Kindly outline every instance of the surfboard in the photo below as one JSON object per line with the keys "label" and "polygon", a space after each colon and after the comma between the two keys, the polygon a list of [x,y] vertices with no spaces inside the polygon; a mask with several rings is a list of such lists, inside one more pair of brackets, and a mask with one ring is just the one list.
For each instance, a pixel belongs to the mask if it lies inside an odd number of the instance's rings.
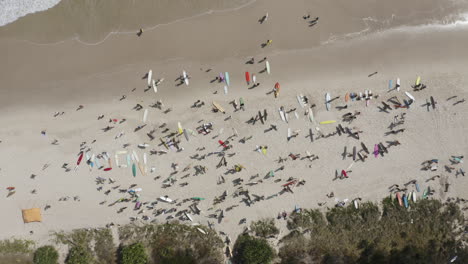
{"label": "surfboard", "polygon": [[409,207],[408,198],[406,194],[403,195],[403,200],[405,208],[408,208]]}
{"label": "surfboard", "polygon": [[147,154],[146,153],[147,152],[143,153],[143,162],[145,166],[147,163]]}
{"label": "surfboard", "polygon": [[287,133],[287,137],[288,141],[289,141],[292,135],[291,133],[291,129],[289,128],[288,127]]}
{"label": "surfboard", "polygon": [[310,122],[314,122],[314,117],[313,113],[312,108],[309,107],[308,115],[309,117]]}
{"label": "surfboard", "polygon": [[230,82],[229,73],[227,72],[225,72],[225,81],[228,86],[230,86]]}
{"label": "surfboard", "polygon": [[263,148],[262,146],[261,151],[263,154],[264,155],[268,154],[267,153],[267,150],[264,146]]}
{"label": "surfboard", "polygon": [[421,83],[421,78],[422,77],[418,76],[415,82],[415,85],[416,87],[420,85]]}
{"label": "surfboard", "polygon": [[83,158],[84,154],[82,151],[80,155],[79,156],[79,157],[77,161],[77,165],[81,165],[80,164]]}
{"label": "surfboard", "polygon": [[393,87],[392,84],[392,80],[389,80],[388,90],[389,89],[390,91]]}
{"label": "surfboard", "polygon": [[180,122],[178,122],[178,132],[180,136],[183,132],[183,129]]}
{"label": "surfboard", "polygon": [[189,137],[186,129],[183,130],[184,137],[185,137],[187,141],[189,141]]}
{"label": "surfboard", "polygon": [[267,74],[270,74],[270,65],[268,61],[265,62],[265,63]]}
{"label": "surfboard", "polygon": [[252,76],[252,80],[255,85],[256,82],[256,76],[254,73]]}
{"label": "surfboard", "polygon": [[397,78],[396,83],[397,92],[398,91],[400,91],[400,78]]}
{"label": "surfboard", "polygon": [[399,205],[402,206],[403,206],[403,203],[402,198],[400,194],[401,193],[396,193],[396,196],[398,200]]}
{"label": "surfboard", "polygon": [[161,196],[160,198],[159,196],[159,200],[169,203],[172,203],[174,201],[172,199],[164,197],[165,196]]}
{"label": "surfboard", "polygon": [[154,92],[157,93],[157,86],[155,80],[152,80],[152,84]]}
{"label": "surfboard", "polygon": [[152,70],[150,69],[148,73],[147,80],[148,86],[150,86],[152,81]]}
{"label": "surfboard", "polygon": [[336,122],[336,120],[329,120],[325,121],[321,121],[320,124],[331,124]]}
{"label": "surfboard", "polygon": [[281,118],[283,122],[286,122],[284,112],[280,107],[279,109],[279,113]]}
{"label": "surfboard", "polygon": [[185,70],[183,72],[183,77],[184,81],[187,86],[189,85],[189,82],[187,74]]}
{"label": "surfboard", "polygon": [[133,152],[133,157],[135,160],[135,161],[139,162],[139,158],[136,152],[134,150]]}
{"label": "surfboard", "polygon": [[212,103],[215,108],[220,112],[224,114],[225,112],[224,108],[216,102],[214,100]]}
{"label": "surfboard", "polygon": [[202,229],[197,227],[197,230],[201,233],[205,235],[208,234]]}
{"label": "surfboard", "polygon": [[299,119],[299,115],[298,115],[297,111],[294,111],[294,112],[296,119]]}
{"label": "surfboard", "polygon": [[245,72],[245,78],[248,85],[250,85],[250,73],[249,72]]}
{"label": "surfboard", "polygon": [[276,98],[279,94],[280,90],[280,84],[277,82],[276,81],[274,88],[274,94]]}
{"label": "surfboard", "polygon": [[353,148],[353,161],[357,160],[356,159],[357,149],[355,145]]}
{"label": "surfboard", "polygon": [[377,144],[375,144],[374,149],[374,153],[373,153],[376,158],[379,154],[379,145]]}
{"label": "surfboard", "polygon": [[347,103],[348,102],[350,98],[350,94],[348,93],[346,93],[345,98],[345,102]]}
{"label": "surfboard", "polygon": [[355,209],[358,209],[359,207],[357,199],[354,200],[354,205]]}
{"label": "surfboard", "polygon": [[143,117],[143,123],[146,123],[148,115],[148,109],[145,109]]}
{"label": "surfboard", "polygon": [[228,88],[226,84],[224,87],[224,94],[228,94]]}
{"label": "surfboard", "polygon": [[331,101],[330,103],[331,97],[330,93],[326,93],[325,98],[325,103],[327,111],[329,111],[331,107]]}
{"label": "surfboard", "polygon": [[405,92],[406,96],[415,102],[415,100],[414,96],[409,93],[410,92]]}
{"label": "surfboard", "polygon": [[420,192],[420,188],[418,183],[415,183],[415,185],[417,192]]}
{"label": "surfboard", "polygon": [[119,167],[120,167],[118,156],[118,154],[115,154],[114,157],[116,162],[116,166]]}
{"label": "surfboard", "polygon": [[113,169],[110,167],[106,168],[105,167],[104,171],[109,171]]}
{"label": "surfboard", "polygon": [[135,178],[136,176],[136,166],[134,162],[132,165],[132,173]]}
{"label": "surfboard", "polygon": [[417,200],[416,194],[413,190],[412,195],[412,199],[415,204]]}

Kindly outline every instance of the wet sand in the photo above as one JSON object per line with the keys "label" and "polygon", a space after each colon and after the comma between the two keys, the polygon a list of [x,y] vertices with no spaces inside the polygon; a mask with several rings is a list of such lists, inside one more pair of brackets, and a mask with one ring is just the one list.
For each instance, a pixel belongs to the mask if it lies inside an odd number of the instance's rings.
{"label": "wet sand", "polygon": [[[285,15],[286,3],[257,1],[250,6],[234,11],[210,14],[145,31],[140,39],[134,34],[112,35],[99,45],[86,45],[72,39],[53,45],[39,45],[6,37],[0,39],[0,50],[7,63],[0,66],[2,112],[0,134],[2,153],[0,164],[3,186],[16,186],[16,194],[6,198],[7,192],[2,187],[0,205],[6,213],[1,239],[13,236],[44,240],[50,230],[66,230],[85,227],[101,227],[111,222],[118,224],[130,223],[129,217],[139,216],[131,204],[107,206],[124,195],[111,187],[127,188],[134,183],[143,189],[140,200],[151,202],[164,195],[180,200],[196,196],[207,198],[198,204],[203,212],[192,217],[199,223],[218,222],[208,217],[218,209],[225,209],[225,219],[214,227],[229,234],[233,238],[243,230],[245,224],[239,225],[240,219],[246,217],[248,222],[265,217],[275,217],[278,212],[293,210],[295,205],[305,208],[314,208],[325,201],[330,208],[339,199],[360,197],[365,201],[376,201],[389,195],[388,187],[415,179],[423,186],[436,189],[435,198],[459,197],[467,199],[467,178],[444,171],[443,165],[450,165],[448,158],[452,155],[464,155],[467,150],[467,103],[453,106],[454,102],[467,97],[466,62],[467,27],[394,30],[320,45],[330,37],[321,31],[327,20],[322,14],[318,24],[310,29],[301,17],[305,13],[303,4],[293,5]],[[165,134],[159,126],[164,122],[171,131],[177,130],[177,122],[194,131],[202,118],[202,123],[214,122],[214,131],[207,135],[198,134],[187,142],[180,136],[182,152],[169,151],[166,155],[149,155],[149,167],[155,166],[155,172],[133,177],[129,168],[114,168],[109,172],[93,169],[82,163],[77,171],[66,172],[61,167],[64,162],[74,167],[81,142],[86,141],[93,153],[108,152],[111,157],[126,143],[132,143],[128,150],[136,150],[140,157],[151,149],[163,150],[157,139]],[[306,136],[309,128],[316,128],[307,118],[294,97],[301,92],[315,104],[314,113],[317,121],[337,119],[347,112],[361,111],[359,118],[349,125],[363,131],[360,142],[350,137],[336,135],[311,142]],[[349,179],[333,181],[335,170],[341,171],[353,163],[351,158],[341,159],[344,146],[350,150],[362,141],[370,148],[376,143],[399,139],[402,145],[390,148],[385,157],[369,157],[365,163],[355,162]],[[232,180],[239,177],[244,179],[243,186],[252,194],[269,196],[281,192],[281,185],[290,177],[306,180],[306,184],[274,198],[246,206],[242,198],[230,196],[240,186],[234,186]],[[343,97],[348,92],[361,92],[369,88],[380,98],[372,100],[369,108],[362,102],[351,102],[346,110],[325,111],[324,98],[326,91],[341,98],[333,102],[333,107],[345,104]],[[228,157],[228,167],[215,168],[220,158],[213,155],[199,161],[189,158],[197,153],[201,155],[220,150],[217,141],[232,136],[232,128],[236,128],[240,135],[232,140],[234,157]],[[392,110],[389,114],[378,111],[377,104],[391,97],[406,98],[403,91],[410,91],[417,99],[410,109]],[[52,206],[43,213],[44,223],[26,225],[21,222],[21,208]],[[384,136],[395,115],[406,113],[405,132],[397,135]],[[314,161],[289,159],[283,165],[274,161],[291,153],[305,154],[306,150],[320,157]],[[156,95],[151,89],[145,92],[147,80],[142,78],[151,68],[155,79],[165,78]],[[178,181],[171,187],[162,189],[162,181],[171,174],[173,161],[179,164]],[[291,112],[289,124],[282,122],[277,110],[280,106],[297,109],[300,117],[297,121]],[[231,77],[229,93],[224,96],[222,83],[210,82],[221,72],[229,72]],[[131,110],[137,103],[149,109],[148,126],[137,132],[132,132],[141,122],[143,111]],[[286,168],[260,184],[248,186],[250,177],[259,174],[255,181],[282,165]],[[421,171],[420,162],[435,158],[440,159],[438,172]],[[443,192],[440,181],[425,181],[438,173],[447,176],[451,185],[448,193]],[[246,124],[250,118],[265,108],[269,114],[267,123]],[[249,90],[244,79],[245,70],[256,74],[260,86]],[[234,111],[229,102],[240,97],[246,99],[246,111]],[[410,86],[419,74],[428,88],[414,93]],[[117,183],[106,183],[102,191],[96,191],[95,177],[113,178]],[[191,77],[189,86],[179,85],[175,80],[185,69]],[[388,92],[388,80],[401,78],[402,90]],[[211,112],[211,100],[221,103],[227,111],[226,115]],[[421,107],[431,95],[439,102],[435,111]],[[243,164],[247,169],[233,175],[223,174],[235,164]],[[171,112],[167,113],[148,106],[161,99]],[[212,206],[214,198],[226,191],[230,194],[224,203]],[[266,56],[271,64],[271,75],[262,72],[265,64],[257,62]],[[208,172],[204,175],[193,176],[195,165],[207,166]],[[280,95],[276,100],[270,92],[276,82],[282,83]],[[287,141],[287,127],[300,131],[297,137]],[[319,125],[324,134],[333,133],[336,127],[332,125]],[[257,145],[268,145],[267,156],[254,151]],[[263,26],[256,22],[265,12],[269,12],[269,20]],[[77,195],[81,201],[58,201],[59,197]],[[190,107],[198,98],[206,102],[204,107],[194,109]],[[190,164],[191,175],[183,180],[181,169]],[[156,139],[152,142],[145,134],[156,127]],[[109,118],[126,119],[122,124],[108,124]],[[259,45],[269,39],[273,40],[272,45],[263,49]],[[277,125],[278,131],[264,132],[271,124]],[[144,150],[138,149],[137,145],[146,142],[151,146]],[[175,207],[160,202],[155,209]],[[216,184],[219,175],[224,175],[226,183]],[[244,63],[253,56],[257,59],[254,65]],[[55,111],[65,111],[64,116],[52,117]],[[254,136],[244,144],[239,142],[242,137]],[[107,125],[116,126],[108,132],[101,131]],[[166,216],[156,216],[157,222],[165,222]],[[122,213],[115,212],[122,206],[130,207]],[[120,131],[126,132],[122,138],[114,139]],[[329,199],[325,195],[333,191],[336,197]],[[186,209],[190,203],[184,203],[178,210]],[[226,207],[240,205],[227,213]],[[60,142],[57,146],[49,144],[55,139]],[[285,233],[284,220],[278,222]],[[47,136],[40,135],[41,130],[47,130]],[[83,105],[84,109],[76,111],[77,105]],[[100,114],[106,115],[102,120],[96,120]],[[37,174],[36,179],[30,179],[30,174]],[[125,100],[119,101],[122,95],[128,96]],[[366,77],[377,70],[376,76]],[[195,150],[205,146],[204,152]],[[446,100],[457,94],[457,99]],[[186,181],[189,186],[178,186]],[[51,165],[42,171],[44,164]],[[37,194],[29,193],[36,188]]]}

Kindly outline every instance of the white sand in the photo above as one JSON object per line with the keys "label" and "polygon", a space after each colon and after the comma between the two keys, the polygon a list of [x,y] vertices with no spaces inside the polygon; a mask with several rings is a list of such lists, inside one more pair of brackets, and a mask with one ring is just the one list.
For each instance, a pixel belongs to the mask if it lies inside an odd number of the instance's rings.
{"label": "white sand", "polygon": [[[4,211],[0,238],[21,237],[44,241],[50,231],[128,223],[130,217],[146,215],[153,217],[149,209],[142,215],[133,210],[134,203],[107,205],[129,194],[117,193],[134,183],[143,188],[140,201],[151,202],[164,195],[179,201],[193,197],[207,198],[198,204],[203,213],[191,216],[199,223],[214,222],[216,230],[224,231],[234,238],[246,225],[239,225],[240,218],[247,218],[248,222],[265,217],[275,217],[280,212],[293,210],[295,205],[305,208],[316,208],[320,202],[331,208],[340,199],[361,197],[365,201],[378,201],[389,194],[388,187],[393,184],[403,184],[415,178],[424,189],[428,186],[436,190],[435,198],[459,197],[467,199],[467,178],[446,172],[442,167],[449,164],[449,155],[465,155],[467,151],[467,102],[454,106],[454,102],[467,96],[466,66],[460,57],[467,44],[456,31],[435,32],[431,37],[418,33],[409,39],[405,33],[378,35],[318,48],[284,51],[276,44],[291,41],[276,34],[272,46],[265,49],[242,50],[236,47],[242,32],[234,32],[219,43],[203,46],[204,36],[220,27],[216,22],[243,17],[246,25],[251,25],[253,37],[246,40],[249,45],[257,45],[270,37],[261,28],[281,27],[281,23],[302,14],[294,14],[289,17],[270,17],[265,26],[254,23],[267,10],[260,2],[252,8],[224,14],[215,14],[175,24],[145,33],[141,39],[131,36],[116,36],[97,46],[89,47],[70,41],[50,47],[5,40],[0,43],[1,47],[28,48],[32,52],[11,65],[10,74],[3,72],[8,87],[2,90],[3,109],[0,118],[0,148],[1,207]],[[307,119],[294,96],[301,92],[315,104],[314,113],[318,121],[337,119],[347,112],[361,111],[361,115],[349,127],[356,127],[363,131],[360,142],[348,136],[333,136],[312,142],[306,137],[308,129],[315,127]],[[184,43],[164,43],[167,52],[190,54],[184,57],[161,62],[159,54],[144,56],[144,51],[161,36],[178,39],[170,33],[202,25],[206,28],[188,53]],[[164,150],[157,139],[164,135],[159,125],[166,123],[171,132],[176,131],[178,121],[185,128],[194,130],[202,123],[214,122],[214,131],[207,135],[198,134],[188,142],[180,135],[182,152],[169,151],[167,155],[149,155],[150,150]],[[362,141],[372,151],[374,144],[397,139],[402,145],[389,148],[389,153],[382,157],[369,156],[365,163],[356,162],[348,179],[333,181],[335,170],[341,171],[352,163],[352,158],[342,159],[341,154],[345,145],[349,152]],[[157,170],[143,177],[139,171],[133,178],[130,168],[115,167],[114,155],[125,143],[130,143],[129,151],[136,150],[141,160],[144,152],[148,153],[149,167],[154,166]],[[243,195],[231,197],[236,189],[230,181],[239,177],[244,179],[242,186],[252,194],[268,196],[281,192],[281,186],[290,177],[306,180],[306,184],[274,198],[254,203],[249,207],[242,202]],[[110,172],[90,168],[84,162],[73,172],[82,141],[95,153],[108,152],[114,165]],[[233,157],[227,157],[228,167],[215,168],[220,158],[213,154],[200,161],[189,158],[197,153],[202,155],[221,150],[217,141],[232,136],[232,128],[236,128],[240,135],[231,141],[233,146],[226,154],[236,153]],[[410,109],[395,109],[387,113],[379,112],[377,104],[393,96],[404,99],[404,91],[410,91],[417,99]],[[367,88],[380,96],[366,108],[364,102],[350,102],[346,110],[338,111],[335,106],[345,104],[343,99],[346,92],[362,92]],[[47,206],[52,207],[43,212],[43,223],[22,224],[21,209]],[[396,135],[384,136],[395,115],[406,113],[405,132]],[[166,78],[156,95],[151,89],[144,93],[147,81],[140,79],[151,68],[154,78]],[[320,157],[314,161],[289,159],[280,165],[274,160],[292,153],[304,155],[306,150]],[[259,174],[261,179],[271,170],[276,169],[282,165],[286,168],[260,184],[247,186],[251,175]],[[281,121],[277,109],[281,106],[297,109],[301,119],[297,120],[291,112],[289,125]],[[231,84],[228,95],[224,95],[223,84],[209,82],[220,73],[230,72]],[[177,181],[173,187],[162,188],[162,181],[172,172],[171,163],[178,163]],[[245,70],[256,73],[260,86],[250,91],[244,82]],[[149,109],[148,125],[136,133],[132,131],[142,123],[143,111],[131,110],[138,103]],[[266,108],[269,114],[266,124],[246,124],[247,120]],[[434,172],[421,171],[421,162],[439,158],[439,170]],[[440,181],[425,182],[429,177],[440,174],[451,184],[448,194],[444,192]],[[324,98],[326,92],[342,97],[334,102],[332,111],[325,111]],[[401,77],[402,87],[400,92],[387,92],[388,80]],[[191,76],[190,86],[174,86],[183,69]],[[229,102],[240,97],[246,100],[246,111],[234,111]],[[413,92],[410,86],[418,75],[422,76],[426,89],[420,92]],[[96,191],[95,177],[114,178],[116,183],[106,183],[102,191]],[[167,114],[148,106],[160,99],[173,110]],[[267,55],[273,71],[271,75],[259,74],[265,65],[256,63]],[[211,100],[219,102],[226,110],[226,115],[211,112]],[[421,107],[432,94],[438,103],[435,111]],[[225,210],[225,218],[219,225],[216,219],[207,218],[217,209]],[[224,173],[235,164],[243,164],[247,169],[233,175]],[[45,56],[58,58],[56,62],[49,62],[52,70],[39,67]],[[205,165],[209,171],[204,175],[194,176],[194,165]],[[225,202],[213,206],[213,199],[227,190],[229,194]],[[281,83],[281,93],[276,100],[270,92],[276,82]],[[450,49],[440,50],[440,42],[447,38],[454,39]],[[302,132],[288,142],[286,138],[288,127]],[[335,132],[335,125],[319,125],[324,134]],[[254,151],[256,145],[268,145],[267,156]],[[189,108],[198,98],[206,103],[202,108]],[[27,70],[34,67],[38,70],[30,78],[22,79]],[[123,124],[108,124],[109,118],[127,119]],[[16,187],[16,194],[6,198],[8,185]],[[255,65],[245,64],[251,54],[257,54]],[[152,128],[157,128],[153,142],[146,135]],[[226,184],[217,185],[217,177],[224,174]],[[175,207],[159,202],[154,209]],[[158,223],[166,222],[167,214],[155,218]],[[263,132],[275,123],[279,131]],[[140,41],[129,49],[122,49],[131,41]],[[73,171],[67,172],[60,167],[66,162]],[[191,201],[177,207],[178,211],[187,209]],[[151,144],[146,150],[136,148],[141,143]],[[231,49],[229,58],[222,57],[222,51]],[[65,111],[64,116],[52,117],[55,111]],[[240,138],[254,136],[244,144],[239,143]],[[121,130],[126,133],[120,139],[113,139]],[[107,125],[116,126],[108,132],[101,131]],[[67,202],[57,201],[62,196],[71,196]],[[125,205],[129,208],[118,215],[117,210]],[[29,58],[33,65],[19,66]],[[232,205],[240,205],[229,212],[224,209]],[[189,164],[193,167],[186,173],[181,170]],[[279,221],[283,235],[286,231],[283,221]],[[333,191],[336,197],[329,199],[325,195]],[[370,78],[366,76],[375,71],[380,73]],[[9,86],[16,88],[15,92],[6,91]],[[92,65],[91,58],[101,53]],[[41,130],[47,130],[47,136],[41,136]],[[206,55],[208,59],[202,62],[198,59]],[[85,109],[75,111],[80,103]],[[100,114],[106,115],[102,120],[96,120]],[[50,145],[55,138],[60,145]],[[73,201],[73,196],[79,196],[81,201]],[[221,128],[225,132],[215,138]],[[280,10],[267,9],[272,14]],[[390,45],[389,40],[401,40]],[[457,99],[445,100],[457,94]],[[223,121],[229,114],[233,119]],[[43,164],[51,165],[42,171]],[[16,48],[12,54],[21,54]],[[180,178],[190,172],[189,178]],[[185,181],[189,186],[179,187]],[[118,101],[125,94],[126,100]],[[35,188],[38,194],[30,193]]]}

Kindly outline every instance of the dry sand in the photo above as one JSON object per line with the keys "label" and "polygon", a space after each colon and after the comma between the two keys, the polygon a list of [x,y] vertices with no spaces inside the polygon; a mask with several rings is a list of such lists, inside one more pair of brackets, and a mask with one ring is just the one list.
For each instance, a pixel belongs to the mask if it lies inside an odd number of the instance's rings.
{"label": "dry sand", "polygon": [[[437,198],[459,197],[468,199],[466,178],[443,170],[451,155],[465,155],[468,149],[467,103],[452,105],[456,101],[467,97],[466,28],[462,26],[452,28],[444,27],[420,30],[410,28],[370,34],[357,38],[318,45],[328,37],[320,34],[321,26],[328,24],[323,16],[315,28],[309,28],[301,17],[305,11],[303,3],[290,6],[282,2],[257,1],[249,6],[235,10],[204,15],[146,31],[140,39],[133,34],[112,35],[100,44],[89,46],[73,39],[50,45],[40,45],[13,38],[7,32],[0,42],[0,49],[5,62],[0,67],[2,115],[0,132],[1,206],[4,211],[0,238],[21,237],[44,241],[50,231],[104,226],[109,223],[126,224],[131,217],[147,215],[161,223],[166,221],[167,214],[153,218],[151,209],[141,214],[133,210],[134,203],[107,205],[126,195],[111,187],[127,188],[133,183],[142,188],[141,201],[152,202],[164,194],[179,201],[196,196],[207,198],[199,203],[202,214],[192,216],[197,223],[214,222],[216,230],[224,231],[233,238],[244,229],[245,224],[239,224],[240,219],[247,218],[248,222],[265,217],[276,217],[278,212],[294,210],[294,206],[313,208],[324,202],[331,208],[340,199],[361,197],[364,201],[377,201],[389,195],[388,187],[416,179],[423,188],[431,185]],[[145,151],[149,157],[148,167],[156,167],[155,172],[133,177],[130,168],[114,168],[108,172],[89,168],[84,161],[75,173],[73,169],[83,140],[95,155],[107,151],[114,163],[114,153],[130,142],[129,151],[135,150],[141,159]],[[361,140],[336,135],[311,142],[306,136],[309,128],[316,128],[307,118],[295,99],[298,93],[303,93],[315,104],[314,113],[317,121],[339,119],[346,112],[360,111],[361,115],[348,126],[362,129]],[[369,157],[365,163],[356,162],[348,179],[333,181],[335,170],[341,171],[352,163],[352,158],[342,159],[343,147],[351,149],[362,141],[371,149],[375,143],[398,139],[402,145],[390,148],[385,157]],[[177,130],[177,122],[193,130],[202,123],[214,122],[214,131],[207,135],[198,134],[187,142],[183,136],[178,137],[184,150],[163,155],[148,155],[151,150],[164,150],[157,139],[165,135],[159,126],[165,122],[171,133]],[[231,181],[239,177],[244,179],[242,186],[253,194],[267,197],[279,193],[289,176],[306,180],[306,184],[276,197],[247,206],[242,201],[243,196],[231,197],[237,188]],[[199,161],[190,157],[222,150],[217,142],[232,135],[232,128],[236,128],[240,136],[231,140],[233,147],[227,154],[236,153],[227,158],[228,167],[215,168],[220,158],[214,154]],[[410,109],[395,109],[388,113],[380,112],[377,105],[393,96],[405,99],[404,91],[410,91],[416,98]],[[362,92],[367,89],[380,96],[366,108],[364,102],[350,102],[346,110],[339,111],[334,106],[345,105],[343,98],[347,92]],[[52,206],[43,212],[43,222],[24,225],[21,218],[21,208]],[[385,136],[394,117],[406,112],[405,132],[397,135]],[[281,165],[274,160],[294,152],[304,156],[306,150],[320,157],[316,161],[289,159]],[[155,79],[165,78],[156,95],[152,90],[145,92],[147,80],[142,78],[150,68]],[[248,186],[250,177],[259,173],[260,178],[283,164],[286,168],[260,184]],[[178,181],[171,187],[162,188],[162,181],[172,173],[171,163],[179,163]],[[291,112],[289,124],[282,123],[277,108],[297,108],[300,117],[297,121]],[[225,96],[222,83],[210,82],[221,72],[229,72],[231,77],[229,93]],[[137,103],[149,109],[148,125],[136,133],[132,131],[142,123],[143,111],[131,110]],[[422,161],[439,158],[439,170],[435,172],[421,171]],[[248,120],[265,108],[269,113],[267,123],[246,124]],[[260,86],[249,90],[244,79],[245,70],[256,74]],[[433,175],[446,176],[451,185],[446,194],[438,180],[425,183]],[[235,111],[229,102],[242,96],[246,102],[246,111]],[[326,111],[324,101],[326,91],[341,98],[333,102],[333,110]],[[426,89],[414,93],[410,86],[418,75],[422,76]],[[113,178],[117,183],[106,183],[101,191],[96,191],[95,177]],[[388,80],[401,78],[402,90],[388,92]],[[175,82],[184,69],[191,77],[189,87]],[[225,106],[226,114],[212,113],[212,99]],[[271,65],[271,75],[262,72],[264,64],[256,63],[266,55]],[[422,106],[431,95],[438,101],[436,111]],[[218,209],[226,210],[222,223],[208,217]],[[243,164],[246,169],[239,173],[224,175],[234,164]],[[213,206],[213,199],[226,191],[230,194],[225,202]],[[194,165],[202,165],[208,168],[207,174],[194,176]],[[276,100],[270,92],[277,81],[281,84],[281,93]],[[287,127],[300,131],[299,135],[287,142]],[[319,125],[324,135],[336,131],[333,125]],[[150,107],[160,99],[169,113]],[[267,156],[255,151],[256,145],[268,145]],[[269,11],[269,20],[261,26],[256,20]],[[198,98],[206,103],[202,108],[190,108]],[[6,198],[8,185],[16,187],[16,194]],[[108,124],[109,118],[126,119],[122,124]],[[273,40],[272,45],[262,50],[259,45],[269,39]],[[155,141],[150,141],[146,134],[155,127]],[[154,209],[176,207],[159,202]],[[271,124],[277,125],[278,131],[264,132]],[[151,144],[144,151],[136,147],[141,143]],[[225,176],[226,183],[217,185],[219,175]],[[67,162],[73,171],[66,172],[61,166]],[[254,65],[244,63],[253,56],[257,59]],[[101,130],[109,125],[116,127],[106,133]],[[126,133],[120,139],[113,139],[121,130]],[[192,203],[187,202],[176,208],[180,211]],[[282,233],[286,232],[284,221],[279,221]],[[121,206],[129,206],[123,213],[116,213]],[[186,173],[181,170],[189,164],[193,167]],[[244,145],[239,139],[252,136]],[[66,114],[54,118],[54,113],[62,111]],[[67,201],[57,201],[64,196],[72,197]],[[240,205],[227,213],[226,207]],[[375,71],[379,73],[371,78],[366,76]],[[334,199],[325,197],[334,191]],[[60,145],[50,145],[55,138]],[[73,201],[73,196],[80,196],[80,201]],[[84,109],[75,111],[82,104]]]}

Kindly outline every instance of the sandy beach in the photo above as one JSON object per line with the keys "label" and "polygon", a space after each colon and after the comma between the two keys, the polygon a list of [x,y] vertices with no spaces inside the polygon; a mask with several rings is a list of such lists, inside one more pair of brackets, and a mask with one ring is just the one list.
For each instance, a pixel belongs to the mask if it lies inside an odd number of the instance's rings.
{"label": "sandy beach", "polygon": [[[380,22],[367,28],[360,19],[346,15],[353,12],[318,3],[271,1],[260,1],[205,2],[194,8],[168,10],[166,16],[156,21],[144,16],[141,21],[132,20],[133,14],[112,25],[100,24],[103,28],[83,29],[82,36],[65,23],[62,30],[55,29],[45,32],[41,25],[58,19],[58,14],[71,6],[71,1],[64,1],[50,10],[27,16],[0,29],[0,52],[4,63],[0,64],[1,93],[0,138],[0,206],[4,211],[0,238],[29,238],[46,244],[50,231],[103,227],[108,223],[125,224],[138,217],[135,222],[165,222],[174,218],[190,224],[184,215],[178,217],[175,212],[155,216],[154,212],[160,209],[187,210],[193,202],[184,200],[202,196],[199,215],[191,213],[194,222],[207,225],[210,221],[215,229],[235,238],[252,221],[301,208],[331,207],[344,200],[376,201],[390,195],[389,186],[416,180],[421,187],[436,190],[432,197],[444,200],[450,197],[468,198],[468,179],[456,172],[459,168],[466,169],[464,164],[451,165],[450,156],[465,156],[468,150],[467,84],[468,26],[464,23],[430,24],[404,12],[400,8],[370,7],[358,15],[382,21],[397,13],[395,21],[388,24]],[[372,153],[375,144],[396,140],[402,145],[389,147],[384,156],[369,154],[365,162],[342,155],[344,147],[350,155],[354,146],[359,152],[363,141]],[[75,168],[80,152],[96,156],[105,152],[110,156],[112,170],[104,172],[104,160],[102,169],[86,164],[87,157]],[[123,154],[119,159],[121,167],[116,165],[115,154],[119,151],[136,152],[147,175],[138,169],[135,178]],[[23,224],[20,210],[34,207],[42,208],[43,223]],[[143,211],[134,210],[134,202],[112,203],[130,195],[121,189],[129,190],[133,183],[138,187]],[[344,102],[346,93],[370,91],[374,94],[367,107],[365,100]],[[417,99],[407,108],[396,108],[388,99],[409,100],[406,91]],[[446,16],[467,3],[463,1],[430,16],[435,20]],[[147,84],[146,75],[151,68],[154,80],[164,78],[156,93]],[[438,158],[438,171],[421,171],[421,162]],[[346,134],[335,134],[338,124],[360,133],[358,140]],[[219,142],[228,140],[233,147],[224,151],[227,165],[217,168],[223,149]],[[159,139],[178,139],[181,150],[163,147]],[[439,8],[440,1],[427,1],[420,9],[423,14]],[[306,182],[284,193],[282,186],[291,178]],[[291,110],[288,123],[282,121],[278,110],[282,105],[287,110],[296,109],[298,119]],[[225,83],[214,79],[221,73],[229,72],[230,82],[228,93],[224,92]],[[259,86],[253,88],[245,82],[245,71],[256,75]],[[396,116],[401,120],[404,121],[393,130],[404,129],[402,133],[386,135]],[[265,108],[268,114],[266,122],[247,122]],[[190,133],[188,142],[183,135],[167,136],[178,131],[178,122]],[[245,110],[236,110],[230,102],[241,98],[245,100]],[[427,87],[419,92],[412,88],[418,75]],[[308,98],[308,106],[302,108],[295,97],[301,93]],[[325,107],[325,93],[338,98],[332,102],[330,112]],[[200,125],[213,123],[210,134],[198,133]],[[342,121],[342,115],[361,112],[351,123]],[[218,102],[226,110],[225,114],[213,111],[212,101]],[[245,195],[235,195],[241,187],[249,192],[253,201],[245,201]],[[335,172],[348,169],[349,178],[335,179]],[[389,89],[389,79],[395,84],[398,77],[401,81],[400,91]],[[313,27],[302,16],[321,17]],[[282,89],[276,99],[271,92],[278,81]],[[179,78],[184,70],[190,77],[188,87]],[[315,121],[311,122],[305,113],[312,104]],[[214,200],[226,191],[228,195],[223,202],[214,204]],[[437,103],[435,109],[425,105],[432,95]],[[246,167],[239,172],[228,173],[237,163]],[[171,204],[157,200],[166,195],[177,203]],[[266,57],[272,73],[264,73],[265,63],[260,61]],[[164,188],[164,180],[172,175],[173,185]],[[287,140],[288,127],[299,134]],[[266,154],[256,151],[256,146],[268,146]],[[310,161],[306,156],[306,150],[320,158]],[[392,109],[384,113],[382,102],[390,104]],[[224,219],[210,217],[224,210]],[[268,20],[261,24],[257,21],[268,12]],[[196,166],[206,167],[206,173],[197,173]],[[205,103],[200,107],[191,107],[198,99]],[[314,142],[309,138],[309,128],[315,133]],[[140,26],[145,28],[140,38],[136,34]],[[120,28],[127,33],[107,34]],[[278,225],[285,231],[285,221],[278,220]],[[272,43],[262,49],[261,44],[270,39]],[[159,100],[164,104],[160,109],[153,107]],[[317,127],[328,137],[319,138]],[[147,123],[143,122],[145,108],[148,112]],[[105,179],[103,184],[96,184],[97,177]],[[9,195],[9,186],[15,187],[15,193]],[[319,124],[328,120],[337,120],[332,124]],[[143,155],[147,155],[147,164],[143,166]],[[145,207],[157,201],[152,210]],[[293,161],[291,153],[301,155]],[[226,183],[217,184],[222,175]],[[142,5],[142,10],[156,7]],[[147,134],[153,130],[154,141]],[[142,106],[141,111],[133,108],[138,104]],[[408,185],[408,193],[416,189]],[[239,224],[244,217],[248,224]],[[30,30],[24,28],[37,22]],[[247,63],[253,56],[255,63]],[[274,171],[274,177],[265,176]],[[287,159],[280,163],[278,157]]]}

